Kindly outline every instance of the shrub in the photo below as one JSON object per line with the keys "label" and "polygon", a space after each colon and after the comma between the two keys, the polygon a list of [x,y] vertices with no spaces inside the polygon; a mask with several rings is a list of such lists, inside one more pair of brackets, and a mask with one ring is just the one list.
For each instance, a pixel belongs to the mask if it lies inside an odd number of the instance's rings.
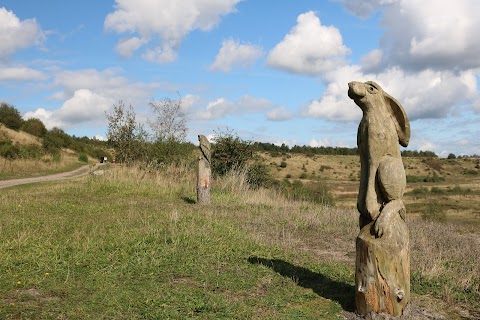
{"label": "shrub", "polygon": [[19,157],[20,149],[16,146],[11,143],[11,141],[0,141],[0,156],[10,160],[15,159]]}
{"label": "shrub", "polygon": [[428,188],[424,187],[419,187],[421,188],[416,188],[411,191],[410,194],[416,195],[420,195],[427,194],[429,192]]}
{"label": "shrub", "polygon": [[441,176],[435,174],[431,176],[415,176],[407,175],[406,178],[407,183],[429,182],[441,182],[445,181],[445,178]]}
{"label": "shrub", "polygon": [[213,139],[214,143],[212,153],[212,171],[217,175],[223,175],[233,170],[241,170],[245,168],[249,161],[253,159],[253,150],[251,142],[240,139],[234,131],[226,129],[228,130],[216,132],[216,137]]}
{"label": "shrub", "polygon": [[34,118],[30,118],[23,123],[22,128],[23,131],[35,136],[39,137],[43,137],[47,132],[47,130],[45,126],[41,120]]}
{"label": "shrub", "polygon": [[281,169],[282,168],[286,168],[287,167],[287,163],[284,161],[283,160],[280,164]]}
{"label": "shrub", "polygon": [[464,169],[462,173],[462,174],[467,175],[478,175],[479,173],[478,171],[470,169]]}
{"label": "shrub", "polygon": [[432,221],[436,221],[441,222],[445,221],[447,217],[446,213],[441,206],[434,202],[427,204],[425,209],[422,213],[421,215],[423,220]]}
{"label": "shrub", "polygon": [[83,162],[88,163],[88,155],[84,153],[80,153],[78,159],[79,161]]}
{"label": "shrub", "polygon": [[263,187],[269,187],[271,184],[271,180],[272,180],[267,168],[264,164],[260,163],[256,163],[254,164],[249,166],[247,170],[247,182],[250,186],[254,188]]}
{"label": "shrub", "polygon": [[307,178],[307,174],[304,172],[300,174],[299,178],[302,179],[306,179]]}
{"label": "shrub", "polygon": [[18,131],[21,127],[24,121],[21,116],[18,110],[13,106],[7,103],[3,102],[0,105],[0,122],[4,124],[7,127],[11,129],[16,130]]}
{"label": "shrub", "polygon": [[185,162],[193,164],[194,158],[194,151],[197,147],[190,143],[183,143],[173,140],[168,140],[163,142],[162,141],[158,141],[154,143],[145,143],[145,157],[143,160],[144,162],[154,166],[160,166],[174,164],[178,165]]}

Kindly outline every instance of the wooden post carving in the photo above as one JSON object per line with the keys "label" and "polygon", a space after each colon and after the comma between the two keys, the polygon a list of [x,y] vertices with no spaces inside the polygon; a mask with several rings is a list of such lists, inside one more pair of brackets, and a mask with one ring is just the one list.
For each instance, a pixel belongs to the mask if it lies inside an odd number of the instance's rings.
{"label": "wooden post carving", "polygon": [[210,204],[211,177],[211,159],[210,144],[207,138],[203,135],[198,135],[199,143],[199,147],[201,151],[201,155],[199,158],[198,170],[197,175],[197,204]]}
{"label": "wooden post carving", "polygon": [[360,315],[367,315],[371,313],[385,313],[395,317],[403,315],[410,298],[409,239],[409,233],[405,220],[406,211],[402,199],[406,184],[406,177],[398,144],[407,147],[410,137],[410,125],[404,110],[398,101],[389,95],[375,82],[369,81],[364,83],[358,82],[349,82],[348,96],[362,109],[363,116],[358,129],[357,141],[361,164],[361,175],[357,206],[360,216],[359,220],[360,230],[356,240],[356,260],[355,293],[356,312]]}

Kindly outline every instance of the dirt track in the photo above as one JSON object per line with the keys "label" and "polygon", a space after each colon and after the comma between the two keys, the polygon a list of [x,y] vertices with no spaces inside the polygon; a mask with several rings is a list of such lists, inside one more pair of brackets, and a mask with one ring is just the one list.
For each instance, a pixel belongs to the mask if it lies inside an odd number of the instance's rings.
{"label": "dirt track", "polygon": [[98,167],[99,164],[97,164],[92,168],[88,165],[83,166],[75,170],[68,172],[64,172],[56,174],[45,176],[17,179],[8,180],[0,181],[0,189],[14,186],[18,185],[25,184],[40,182],[60,180],[78,177],[85,175],[89,173],[91,169]]}

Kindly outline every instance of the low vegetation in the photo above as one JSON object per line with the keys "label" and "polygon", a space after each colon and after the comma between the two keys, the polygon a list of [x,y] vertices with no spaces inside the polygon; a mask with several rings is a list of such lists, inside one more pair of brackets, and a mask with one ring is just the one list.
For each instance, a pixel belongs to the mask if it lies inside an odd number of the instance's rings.
{"label": "low vegetation", "polygon": [[[154,139],[149,138],[136,122],[134,112],[120,103],[110,116],[109,143],[71,136],[57,128],[43,132],[36,120],[24,122],[14,129],[2,126],[0,132],[0,179],[65,171],[86,163],[94,157],[115,155],[123,164],[107,167],[106,175],[85,177],[74,180],[22,186],[1,190],[0,210],[0,318],[145,319],[170,318],[335,319],[354,308],[353,285],[358,213],[355,208],[360,168],[355,149],[273,146],[242,140],[232,131],[218,132],[211,145],[215,176],[213,184],[211,206],[195,206],[196,164],[196,146],[184,141],[184,121],[172,132],[158,127]],[[411,237],[411,262],[413,302],[423,307],[441,311],[447,319],[480,318],[480,227],[478,178],[480,169],[478,159],[452,158],[442,159],[422,150],[403,160],[409,182],[405,200]],[[154,109],[167,105],[171,107],[157,122],[175,113],[179,105],[177,100],[162,100]]]}
{"label": "low vegetation", "polygon": [[[213,204],[209,206],[195,206],[195,171],[187,165],[175,165],[152,171],[120,166],[110,167],[107,175],[85,177],[75,180],[21,186],[4,190],[0,196],[0,250],[2,257],[0,261],[0,318],[137,319],[184,318],[321,319],[336,319],[345,311],[353,311],[354,243],[357,231],[357,212],[353,209],[343,209],[303,200],[293,200],[271,189],[251,189],[244,174],[231,172],[216,180],[212,190]],[[430,296],[458,305],[474,316],[479,309],[480,251],[478,232],[475,228],[410,217],[412,287],[415,303],[437,304]],[[453,309],[448,311],[448,318],[460,318]]]}

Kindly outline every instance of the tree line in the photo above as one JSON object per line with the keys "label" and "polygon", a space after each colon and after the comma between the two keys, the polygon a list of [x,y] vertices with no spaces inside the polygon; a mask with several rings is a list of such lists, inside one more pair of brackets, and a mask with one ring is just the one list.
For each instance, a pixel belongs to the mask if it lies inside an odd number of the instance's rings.
{"label": "tree line", "polygon": [[[254,142],[253,145],[256,151],[268,152],[274,155],[285,153],[292,153],[303,154],[307,156],[324,155],[358,155],[358,148],[338,147],[323,146],[315,147],[303,145],[303,146],[294,145],[293,147],[283,144],[279,146],[272,143]],[[437,157],[437,155],[432,151],[403,150],[401,153],[403,157]]]}

